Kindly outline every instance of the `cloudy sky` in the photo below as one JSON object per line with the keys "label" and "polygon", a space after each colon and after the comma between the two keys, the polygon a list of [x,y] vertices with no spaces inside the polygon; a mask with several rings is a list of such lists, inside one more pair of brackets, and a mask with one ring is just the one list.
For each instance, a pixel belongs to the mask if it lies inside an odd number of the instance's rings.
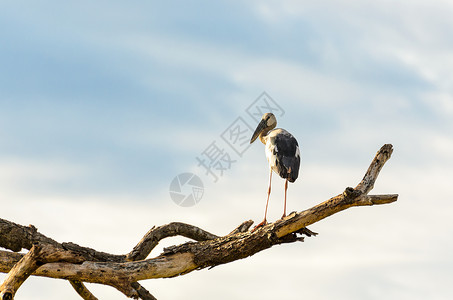
{"label": "cloudy sky", "polygon": [[[0,1],[0,217],[25,225],[33,224],[44,234],[62,242],[69,241],[113,253],[127,253],[150,227],[174,221],[189,222],[221,236],[245,220],[261,221],[264,209],[268,172],[263,145],[258,142],[238,154],[224,139],[238,123],[252,127],[257,125],[247,111],[264,91],[280,108],[279,125],[296,135],[303,152],[300,178],[288,188],[288,211],[303,210],[342,192],[346,187],[358,184],[376,151],[385,143],[394,144],[394,155],[384,168],[372,193],[399,193],[399,202],[390,205],[349,209],[311,226],[320,235],[303,243],[278,246],[241,261],[176,278],[141,282],[159,299],[278,299],[452,299],[451,280],[453,273],[453,234],[451,188],[453,173],[453,8],[452,1],[348,1],[95,1]],[[67,281],[31,278],[18,290],[17,299],[79,299]],[[191,207],[177,206],[169,195],[170,184],[176,175],[187,172],[198,175],[205,191],[199,203]],[[282,216],[283,180],[274,175],[269,215],[270,222]],[[217,179],[198,164],[215,145],[222,155],[223,173],[214,168]],[[88,285],[99,299],[125,299],[120,293],[109,287]],[[164,242],[162,246],[183,242],[179,237]]]}

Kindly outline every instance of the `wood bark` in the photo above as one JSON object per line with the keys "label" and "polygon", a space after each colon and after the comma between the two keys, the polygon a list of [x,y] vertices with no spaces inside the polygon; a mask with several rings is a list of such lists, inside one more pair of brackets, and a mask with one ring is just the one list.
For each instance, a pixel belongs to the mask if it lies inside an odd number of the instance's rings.
{"label": "wood bark", "polygon": [[[378,195],[367,195],[373,188],[380,171],[393,152],[393,145],[385,144],[376,154],[362,180],[355,188],[349,187],[342,193],[306,210],[292,213],[285,218],[251,231],[252,220],[245,221],[226,236],[218,236],[192,225],[176,222],[150,229],[130,253],[123,255],[115,255],[98,251],[72,243],[60,243],[38,232],[34,226],[23,226],[0,218],[0,247],[11,250],[0,250],[0,272],[9,273],[0,288],[1,299],[12,299],[18,288],[30,275],[64,279],[69,280],[76,291],[83,299],[95,299],[82,282],[99,283],[115,287],[128,297],[147,300],[156,298],[140,285],[138,281],[155,278],[165,278],[183,275],[193,271],[216,266],[245,258],[275,245],[303,241],[304,236],[317,235],[305,227],[350,207],[377,205],[391,203],[397,200],[398,194]],[[168,247],[158,256],[146,259],[152,250],[162,239],[177,235],[183,236],[194,240],[180,245]],[[29,249],[28,254],[14,253],[23,249]]]}

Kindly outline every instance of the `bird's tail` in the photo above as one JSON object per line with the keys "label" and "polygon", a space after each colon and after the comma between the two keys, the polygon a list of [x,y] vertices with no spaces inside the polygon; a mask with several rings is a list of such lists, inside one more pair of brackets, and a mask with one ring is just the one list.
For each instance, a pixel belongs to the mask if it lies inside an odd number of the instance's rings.
{"label": "bird's tail", "polygon": [[283,178],[285,178],[289,180],[287,181],[294,182],[298,178],[300,165],[298,158],[294,159],[289,159],[287,158],[282,160],[282,168],[279,169],[280,173],[279,175]]}

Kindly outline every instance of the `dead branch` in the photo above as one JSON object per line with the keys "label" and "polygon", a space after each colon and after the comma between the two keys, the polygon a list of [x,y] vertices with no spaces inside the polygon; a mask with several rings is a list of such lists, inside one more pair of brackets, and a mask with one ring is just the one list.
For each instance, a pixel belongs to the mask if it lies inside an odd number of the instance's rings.
{"label": "dead branch", "polygon": [[174,222],[169,224],[155,228],[155,227],[148,231],[142,239],[126,257],[126,261],[135,261],[143,259],[147,257],[154,247],[156,247],[159,241],[167,237],[175,236],[179,235],[198,241],[202,241],[214,239],[218,238],[218,236],[214,235],[195,226],[183,223],[178,222]]}
{"label": "dead branch", "polygon": [[81,263],[85,260],[76,253],[58,248],[51,244],[47,244],[43,246],[38,244],[34,244],[28,253],[21,258],[13,267],[8,274],[8,275],[0,288],[2,299],[13,299],[14,296],[17,290],[27,278],[41,266],[47,263],[56,262]]}
{"label": "dead branch", "polygon": [[71,280],[73,281],[69,281],[72,286],[79,295],[80,296],[85,300],[98,300],[86,287],[82,282],[75,280]]}
{"label": "dead branch", "polygon": [[[397,200],[398,194],[382,195],[369,195],[382,168],[393,152],[392,145],[386,144],[377,153],[361,182],[354,188],[349,187],[342,193],[307,210],[292,213],[283,219],[262,227],[253,232],[249,231],[252,221],[245,221],[228,235],[219,237],[195,226],[176,222],[154,228],[147,232],[142,239],[128,255],[115,255],[98,251],[71,243],[59,243],[39,233],[33,225],[26,227],[0,218],[0,246],[13,251],[0,250],[0,271],[9,274],[0,288],[3,299],[12,299],[19,286],[31,275],[67,279],[83,299],[97,299],[84,287],[83,282],[99,283],[113,286],[130,298],[155,299],[148,291],[138,284],[138,281],[146,279],[172,277],[186,274],[194,270],[217,266],[247,257],[278,244],[303,241],[302,235],[311,236],[316,234],[305,227],[352,206],[365,206],[391,203]],[[184,236],[196,241],[166,248],[158,257],[145,259],[161,239],[177,235]],[[13,253],[23,248],[31,250],[26,254]]]}

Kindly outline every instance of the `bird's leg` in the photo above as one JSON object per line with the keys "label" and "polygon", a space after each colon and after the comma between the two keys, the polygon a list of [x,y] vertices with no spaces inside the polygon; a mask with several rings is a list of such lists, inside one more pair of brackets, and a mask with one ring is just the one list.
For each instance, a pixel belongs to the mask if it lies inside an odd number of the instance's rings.
{"label": "bird's leg", "polygon": [[268,192],[266,204],[265,211],[264,220],[262,222],[255,226],[252,232],[258,228],[267,224],[267,218],[266,220],[267,214],[268,204],[270,196],[271,190],[271,183],[272,173],[272,169],[270,169],[269,181]]}
{"label": "bird's leg", "polygon": [[264,221],[266,221],[267,212],[269,199],[270,198],[271,188],[272,171],[272,170],[271,168],[269,175],[270,173],[269,177],[269,181],[268,190],[267,200],[266,204],[265,211]]}
{"label": "bird's leg", "polygon": [[284,202],[284,211],[282,216],[282,220],[285,216],[286,218],[286,201],[287,191],[288,183],[288,179],[286,179],[285,184]]}

